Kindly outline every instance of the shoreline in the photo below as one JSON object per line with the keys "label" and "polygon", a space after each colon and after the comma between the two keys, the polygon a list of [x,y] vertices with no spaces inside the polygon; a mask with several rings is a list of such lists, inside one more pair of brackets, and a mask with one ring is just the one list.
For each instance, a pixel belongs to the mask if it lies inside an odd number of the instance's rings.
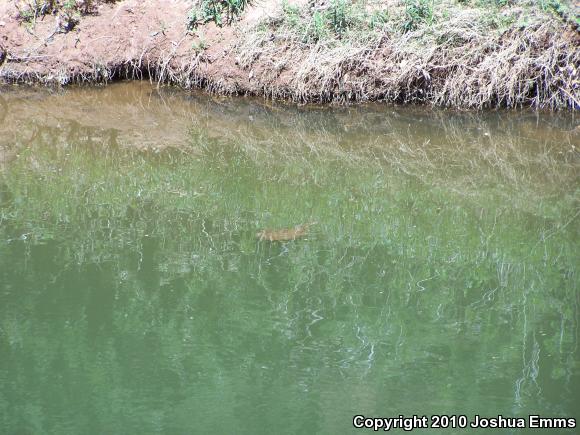
{"label": "shoreline", "polygon": [[[14,83],[65,86],[71,84],[102,84],[121,79],[146,79],[187,89],[200,88],[215,94],[255,96],[298,103],[335,103],[381,101],[393,103],[415,103],[460,109],[521,108],[580,111],[580,32],[570,24],[547,15],[523,26],[516,22],[492,32],[476,23],[487,17],[483,9],[460,9],[452,17],[421,24],[409,31],[392,30],[395,19],[383,23],[381,28],[371,30],[353,21],[348,33],[333,33],[321,27],[325,33],[310,35],[311,30],[306,4],[301,0],[288,6],[267,3],[249,7],[231,24],[218,26],[214,22],[200,23],[193,28],[187,18],[192,4],[186,0],[100,2],[90,14],[80,16],[72,30],[62,31],[62,14],[54,13],[37,18],[33,24],[23,22],[13,3],[0,5],[0,84]],[[531,20],[520,10],[515,10],[514,18]],[[498,9],[500,19],[510,11]]]}

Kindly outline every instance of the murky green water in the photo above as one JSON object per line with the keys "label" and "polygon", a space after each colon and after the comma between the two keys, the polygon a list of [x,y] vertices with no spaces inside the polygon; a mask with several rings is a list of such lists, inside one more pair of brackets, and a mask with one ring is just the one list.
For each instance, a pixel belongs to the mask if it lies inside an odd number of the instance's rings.
{"label": "murky green water", "polygon": [[[459,113],[376,105],[333,109],[289,107],[242,99],[222,99],[157,90],[143,84],[119,84],[103,89],[70,90],[63,94],[37,90],[2,90],[0,94],[0,434],[331,434],[362,433],[352,427],[353,415],[384,416],[441,414],[526,417],[531,414],[580,418],[579,284],[580,230],[579,136],[570,132],[579,121],[570,114],[551,115],[528,112]],[[256,233],[264,229],[278,230],[314,222],[306,236],[288,242],[257,240]],[[416,430],[423,433],[474,433],[478,430],[458,429]],[[489,429],[480,433],[515,433],[510,429]],[[529,432],[578,433],[577,429]]]}

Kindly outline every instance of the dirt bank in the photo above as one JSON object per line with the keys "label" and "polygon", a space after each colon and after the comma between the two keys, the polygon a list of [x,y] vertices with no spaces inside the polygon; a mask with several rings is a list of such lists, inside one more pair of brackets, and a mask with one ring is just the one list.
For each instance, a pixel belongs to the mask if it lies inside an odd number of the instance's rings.
{"label": "dirt bank", "polygon": [[11,1],[0,3],[0,80],[6,82],[59,84],[106,82],[118,78],[145,78],[186,87],[201,87],[217,93],[262,95],[302,102],[329,102],[381,100],[400,102],[425,102],[445,106],[477,108],[529,106],[552,109],[580,109],[580,34],[574,25],[552,13],[522,6],[486,8],[443,3],[430,11],[410,9],[413,0],[388,0],[356,8],[353,3],[342,3],[341,16],[337,15],[337,3],[296,1],[283,3],[267,0],[249,6],[229,24],[220,26],[206,20],[193,21],[194,3],[183,0],[124,0],[115,2],[90,2],[91,8],[73,19],[58,10],[30,18],[22,12],[22,2]]}

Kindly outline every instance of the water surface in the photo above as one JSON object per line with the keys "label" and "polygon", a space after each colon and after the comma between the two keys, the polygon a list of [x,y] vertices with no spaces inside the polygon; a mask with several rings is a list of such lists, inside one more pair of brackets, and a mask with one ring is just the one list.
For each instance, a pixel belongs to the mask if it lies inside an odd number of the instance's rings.
{"label": "water surface", "polygon": [[[579,121],[570,113],[498,112],[471,113],[378,105],[327,108],[286,106],[257,100],[217,98],[152,87],[143,83],[122,83],[103,88],[70,89],[64,92],[4,87],[0,92],[0,434],[310,434],[361,433],[352,427],[353,415],[380,416],[454,414],[493,416],[580,416],[579,285],[579,136],[572,132]],[[257,240],[257,231],[283,229],[317,221],[305,237],[286,242]],[[473,433],[468,429],[429,430],[429,433]],[[481,433],[514,433],[495,429]]]}

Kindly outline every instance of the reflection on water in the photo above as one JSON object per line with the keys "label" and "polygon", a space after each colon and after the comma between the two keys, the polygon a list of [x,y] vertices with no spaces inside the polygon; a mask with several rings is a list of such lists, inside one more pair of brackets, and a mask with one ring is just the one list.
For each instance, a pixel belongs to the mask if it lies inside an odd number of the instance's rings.
{"label": "reflection on water", "polygon": [[[521,112],[464,113],[375,105],[334,108],[282,106],[254,100],[217,98],[149,87],[145,84],[120,84],[101,89],[81,89],[58,93],[39,90],[5,90],[0,96],[0,315],[0,433],[69,434],[184,433],[351,433],[353,415],[382,416],[448,414],[523,416],[534,414],[579,418],[580,380],[578,341],[579,261],[578,144],[574,115]],[[263,231],[279,231],[314,222],[307,233],[288,241],[256,236]],[[468,433],[459,429],[438,433]]]}

